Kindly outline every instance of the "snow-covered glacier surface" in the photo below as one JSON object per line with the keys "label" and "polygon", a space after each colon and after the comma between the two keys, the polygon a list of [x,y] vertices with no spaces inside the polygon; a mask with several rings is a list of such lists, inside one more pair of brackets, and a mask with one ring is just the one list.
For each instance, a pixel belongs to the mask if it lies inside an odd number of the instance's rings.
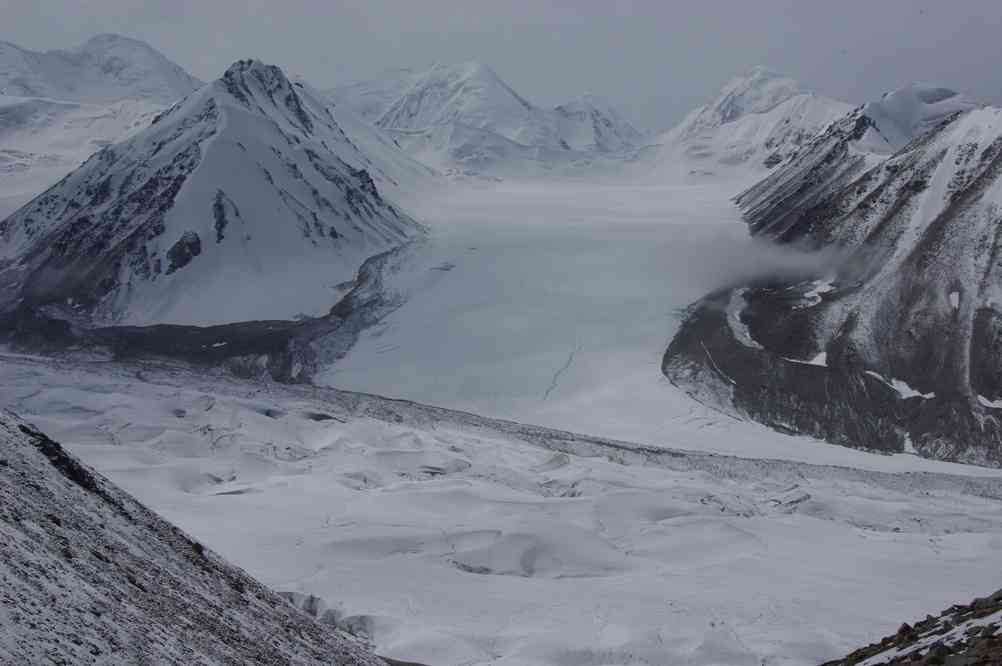
{"label": "snow-covered glacier surface", "polygon": [[[895,630],[902,617],[913,617],[999,585],[998,552],[1002,545],[1002,481],[996,471],[944,466],[939,469],[996,476],[900,474],[652,449],[357,394],[230,380],[149,366],[120,366],[103,362],[56,362],[4,355],[0,360],[0,400],[169,520],[276,590],[318,595],[341,622],[372,638],[379,654],[429,664],[573,665],[586,664],[817,664]],[[721,440],[749,438],[749,426],[715,430]]]}
{"label": "snow-covered glacier surface", "polygon": [[912,456],[879,457],[743,423],[702,406],[671,385],[658,370],[666,347],[678,326],[683,309],[713,289],[756,275],[815,268],[827,255],[803,255],[750,240],[728,196],[747,184],[738,171],[733,180],[682,178],[663,184],[609,179],[472,182],[432,191],[405,207],[432,229],[428,240],[416,248],[405,269],[387,278],[387,288],[404,303],[377,325],[365,331],[347,356],[318,377],[326,385],[402,398],[494,416],[652,444],[740,455],[885,469],[925,469],[932,463]]}

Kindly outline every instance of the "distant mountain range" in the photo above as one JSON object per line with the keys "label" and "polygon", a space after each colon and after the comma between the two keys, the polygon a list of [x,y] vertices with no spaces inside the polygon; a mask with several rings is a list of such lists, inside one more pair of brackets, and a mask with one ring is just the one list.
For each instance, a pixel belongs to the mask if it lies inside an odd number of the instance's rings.
{"label": "distant mountain range", "polygon": [[996,238],[1001,114],[940,86],[911,85],[857,108],[807,92],[795,82],[759,66],[728,83],[718,96],[652,143],[603,100],[586,96],[548,110],[530,103],[482,62],[435,66],[425,71],[400,70],[323,94],[257,61],[239,61],[220,79],[198,89],[198,81],[143,43],[105,34],[72,51],[35,54],[7,44],[0,49],[4,90],[25,96],[0,99],[1,159],[13,200],[97,150],[81,167],[0,223],[0,281],[6,313],[28,309],[77,325],[220,324],[250,320],[322,317],[350,290],[365,261],[423,236],[422,227],[392,200],[440,171],[530,176],[575,166],[631,164],[656,173],[659,165],[766,177],[736,199],[754,235],[827,253],[815,272],[716,293],[696,307],[667,352],[663,368],[671,379],[702,399],[786,430],[807,433],[846,445],[988,464],[1001,462],[997,410],[1002,409],[1002,332]]}
{"label": "distant mountain range", "polygon": [[105,103],[128,99],[142,99],[161,104],[169,104],[199,88],[203,84],[144,42],[113,34],[103,34],[92,38],[78,48],[38,52],[28,50],[0,40],[0,95],[47,98],[88,103]]}
{"label": "distant mountain range", "polygon": [[394,70],[377,79],[336,88],[329,93],[337,103],[350,106],[359,114],[393,135],[402,146],[412,154],[441,169],[456,168],[475,171],[500,171],[533,162],[544,168],[555,167],[596,154],[617,154],[637,149],[644,144],[646,138],[607,102],[594,96],[586,95],[552,109],[538,107],[520,95],[485,64],[475,61],[453,65],[436,65],[426,71]]}

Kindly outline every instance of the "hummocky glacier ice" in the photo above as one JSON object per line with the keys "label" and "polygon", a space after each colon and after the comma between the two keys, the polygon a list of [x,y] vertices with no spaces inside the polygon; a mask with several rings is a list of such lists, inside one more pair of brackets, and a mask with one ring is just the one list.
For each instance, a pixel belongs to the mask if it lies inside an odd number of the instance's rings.
{"label": "hummocky glacier ice", "polygon": [[991,465],[1002,464],[1002,429],[999,421],[1002,393],[1002,334],[1000,236],[1002,149],[1002,109],[978,107],[959,94],[933,86],[912,86],[852,111],[810,142],[783,167],[737,198],[753,234],[792,245],[835,252],[838,259],[809,275],[771,279],[714,294],[697,305],[667,351],[663,367],[670,379],[707,400],[723,403],[775,427],[814,435],[845,445],[889,451],[913,450],[923,456]]}
{"label": "hummocky glacier ice", "polygon": [[363,260],[421,236],[422,227],[382,195],[376,180],[390,188],[405,156],[393,164],[380,158],[396,147],[382,144],[378,155],[364,155],[338,124],[328,103],[302,82],[291,83],[279,68],[248,60],[235,63],[225,74],[154,118],[151,125],[128,140],[103,148],[76,170],[0,224],[0,284],[4,285],[2,309],[45,308],[67,319],[120,324],[212,324],[255,319],[287,319],[326,313],[339,298],[338,286],[352,279]]}

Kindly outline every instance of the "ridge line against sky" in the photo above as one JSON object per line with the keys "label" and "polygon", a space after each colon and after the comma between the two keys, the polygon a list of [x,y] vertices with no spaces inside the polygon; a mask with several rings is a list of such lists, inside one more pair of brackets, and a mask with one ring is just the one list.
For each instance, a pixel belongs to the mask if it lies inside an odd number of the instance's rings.
{"label": "ridge line against sky", "polygon": [[115,32],[146,41],[199,78],[212,81],[235,59],[253,57],[280,65],[292,76],[300,75],[322,88],[373,77],[388,69],[476,59],[487,63],[517,91],[539,106],[553,106],[588,92],[607,97],[640,127],[661,131],[677,123],[687,112],[710,99],[726,81],[760,63],[800,81],[805,89],[857,104],[914,81],[924,81],[956,88],[985,103],[1002,104],[1002,82],[998,74],[997,36],[1002,30],[1002,4],[991,0],[964,0],[957,5],[935,0],[844,0],[838,3],[815,0],[760,0],[752,4],[730,0],[671,1],[547,0],[422,0],[416,3],[399,0],[91,0],[0,0],[0,38],[32,50],[74,47],[96,33]]}

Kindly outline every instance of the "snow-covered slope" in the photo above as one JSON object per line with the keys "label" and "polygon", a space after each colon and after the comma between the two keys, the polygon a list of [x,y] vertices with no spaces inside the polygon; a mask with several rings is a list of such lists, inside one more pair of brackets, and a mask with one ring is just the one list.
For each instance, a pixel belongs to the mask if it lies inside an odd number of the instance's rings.
{"label": "snow-covered slope", "polygon": [[547,145],[556,141],[544,115],[499,78],[490,67],[476,61],[455,65],[437,65],[413,79],[407,91],[388,108],[376,122],[385,129],[414,132],[453,123],[493,132],[524,145]]}
{"label": "snow-covered slope", "polygon": [[99,35],[76,49],[36,53],[6,42],[0,42],[0,220],[59,180],[100,148],[127,138],[149,124],[150,120],[167,105],[196,90],[202,84],[145,43],[116,35]]}
{"label": "snow-covered slope", "polygon": [[0,42],[0,94],[27,97],[40,97],[94,103],[105,103],[128,98],[142,99],[161,104],[169,104],[197,89],[202,83],[146,43],[119,35],[105,34],[96,36],[75,49],[34,52],[7,42]]}
{"label": "snow-covered slope", "polygon": [[748,74],[732,79],[712,102],[693,111],[678,125],[661,136],[658,160],[665,162],[684,161],[707,166],[745,164],[755,167],[772,167],[785,160],[831,122],[847,113],[851,107],[844,103],[803,91],[796,82],[762,67],[755,67]]}
{"label": "snow-covered slope", "polygon": [[[405,153],[389,134],[359,114],[349,105],[335,103],[331,111],[338,124],[358,150],[362,158],[362,164],[370,173],[379,186],[385,186],[392,192],[417,192],[428,186],[437,175],[436,171]],[[316,99],[321,99],[321,95],[302,82]]]}
{"label": "snow-covered slope", "polygon": [[324,92],[338,107],[347,107],[364,120],[374,124],[392,105],[406,93],[420,72],[407,68],[387,70],[374,79],[345,84]]}
{"label": "snow-covered slope", "polygon": [[100,321],[140,324],[161,322],[202,324],[325,313],[336,300],[336,286],[352,278],[365,258],[403,243],[421,233],[421,227],[382,196],[367,168],[372,163],[341,130],[327,105],[302,84],[291,84],[279,69],[254,61],[240,61],[215,81],[155,118],[152,125],[127,141],[103,149],[62,181],[0,224],[0,258],[8,308],[16,301],[29,306],[62,305]]}
{"label": "snow-covered slope", "polygon": [[[912,446],[922,455],[996,465],[1002,464],[999,422],[1002,406],[1002,237],[999,232],[1002,203],[1002,108],[975,108],[963,98],[938,89],[911,88],[855,111],[815,140],[783,168],[738,198],[754,234],[840,255],[834,265],[822,266],[805,283],[787,279],[737,292],[730,299],[731,320],[746,329],[746,351],[733,351],[734,342],[710,341],[713,316],[706,308],[692,320],[685,342],[677,338],[665,366],[675,378],[687,383],[704,354],[695,345],[697,338],[709,348],[718,369],[735,384],[730,396],[759,419],[849,444],[897,451]],[[756,363],[771,368],[776,396],[754,388]],[[778,368],[784,364],[809,364],[808,369]],[[742,354],[758,358],[730,366]],[[892,155],[885,152],[908,142]]]}
{"label": "snow-covered slope", "polygon": [[436,168],[475,171],[516,172],[531,163],[545,169],[585,161],[594,156],[616,155],[634,150],[642,144],[644,137],[605,101],[593,96],[584,96],[553,109],[538,107],[519,95],[489,67],[478,61],[452,65],[436,65],[425,71],[393,70],[377,80],[348,85],[331,91],[330,97],[341,106],[347,106],[391,134],[408,152]]}
{"label": "snow-covered slope", "polygon": [[645,139],[644,135],[622,116],[609,101],[594,95],[584,95],[556,107],[553,111],[557,118],[557,132],[563,144],[574,150],[584,151],[617,152],[625,151],[641,146]]}
{"label": "snow-covered slope", "polygon": [[314,664],[375,665],[384,664],[357,641],[307,617],[263,585],[190,538],[66,452],[62,446],[9,412],[0,410],[0,595],[0,663],[9,664],[61,663],[256,664]]}
{"label": "snow-covered slope", "polygon": [[783,240],[791,215],[796,215],[848,185],[863,173],[958,112],[975,109],[977,105],[967,97],[943,88],[916,84],[886,94],[880,100],[858,107],[827,127],[825,131],[814,138],[787,163],[738,197],[737,201],[755,233],[768,226],[767,235]]}

